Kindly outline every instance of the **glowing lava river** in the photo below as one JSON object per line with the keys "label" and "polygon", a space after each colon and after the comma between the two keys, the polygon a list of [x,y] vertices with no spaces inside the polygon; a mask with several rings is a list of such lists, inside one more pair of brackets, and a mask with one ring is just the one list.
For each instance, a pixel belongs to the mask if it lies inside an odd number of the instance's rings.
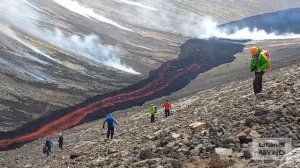
{"label": "glowing lava river", "polygon": [[12,131],[4,132],[0,132],[0,150],[7,150],[19,147],[26,143],[73,127],[84,123],[99,119],[109,113],[118,110],[126,109],[135,106],[140,105],[147,101],[167,95],[177,91],[184,87],[200,74],[216,66],[233,61],[235,57],[233,55],[242,51],[244,46],[240,42],[227,40],[215,39],[204,40],[194,39],[188,41],[181,46],[181,53],[178,59],[172,60],[164,63],[157,69],[150,72],[148,78],[120,90],[97,96],[90,98],[79,104],[56,111],[52,112],[46,116],[43,116]]}

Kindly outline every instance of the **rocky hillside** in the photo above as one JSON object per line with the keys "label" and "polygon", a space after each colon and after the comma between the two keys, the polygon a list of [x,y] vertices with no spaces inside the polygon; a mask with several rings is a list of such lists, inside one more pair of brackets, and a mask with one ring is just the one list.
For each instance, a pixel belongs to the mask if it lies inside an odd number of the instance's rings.
{"label": "rocky hillside", "polygon": [[[265,76],[264,84],[265,90],[260,94],[255,96],[252,92],[252,79],[234,82],[200,92],[192,96],[183,98],[174,102],[174,109],[168,119],[164,118],[162,110],[159,110],[155,124],[150,124],[150,118],[146,111],[147,105],[117,112],[115,114],[119,124],[116,131],[116,139],[109,141],[105,140],[105,130],[101,129],[102,120],[77,127],[64,132],[65,140],[65,148],[62,152],[55,143],[54,153],[48,157],[44,156],[41,151],[45,139],[41,139],[25,145],[21,148],[0,153],[0,159],[1,167],[151,167],[155,168],[172,167],[178,168],[183,167],[191,168],[196,167],[259,167],[276,167],[280,164],[284,167],[291,167],[300,163],[297,159],[292,160],[288,158],[299,155],[300,129],[299,125],[300,113],[300,62],[290,66],[268,72]],[[250,140],[254,137],[271,137],[292,138],[292,143],[295,150],[280,162],[263,162],[252,160],[249,150],[251,143],[241,145],[240,141],[244,138]],[[196,122],[202,122],[203,129],[192,130],[189,125]],[[57,134],[51,138],[57,139]],[[237,138],[238,133],[242,138]]]}
{"label": "rocky hillside", "polygon": [[[157,68],[164,62],[177,58],[180,47],[186,40],[197,37],[201,34],[205,34],[205,30],[211,25],[203,26],[203,19],[209,16],[218,22],[213,24],[221,24],[243,19],[247,17],[294,8],[300,8],[299,0],[280,1],[266,0],[242,0],[238,1],[228,0],[213,0],[209,1],[203,0],[194,1],[186,0],[157,0],[153,1],[147,0],[102,0],[101,2],[93,0],[1,0],[0,5],[0,120],[0,131],[8,131],[16,128],[59,109],[79,103],[87,98],[117,90],[133,84],[147,77],[149,72]],[[285,48],[292,48],[296,42],[286,44]],[[291,24],[281,24],[286,28]],[[20,13],[27,13],[21,16]],[[293,22],[296,26],[298,22]]]}

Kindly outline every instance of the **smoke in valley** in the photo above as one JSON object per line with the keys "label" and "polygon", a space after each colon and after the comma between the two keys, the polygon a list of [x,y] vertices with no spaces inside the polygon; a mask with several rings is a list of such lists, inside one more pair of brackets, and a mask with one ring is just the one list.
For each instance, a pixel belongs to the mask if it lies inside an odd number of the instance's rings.
{"label": "smoke in valley", "polygon": [[137,71],[121,62],[122,51],[118,47],[107,45],[102,44],[99,37],[93,34],[89,35],[81,36],[75,34],[70,36],[65,35],[63,31],[57,28],[53,31],[40,27],[38,22],[44,19],[38,12],[44,11],[25,0],[4,0],[0,2],[0,31],[4,34],[8,35],[15,40],[39,54],[46,56],[53,61],[60,63],[60,60],[55,59],[39,50],[39,49],[28,42],[22,39],[16,35],[10,27],[14,27],[39,38],[55,46],[63,49],[68,51],[75,52],[76,54],[89,59],[92,63],[96,62],[130,73],[135,74],[139,74]]}

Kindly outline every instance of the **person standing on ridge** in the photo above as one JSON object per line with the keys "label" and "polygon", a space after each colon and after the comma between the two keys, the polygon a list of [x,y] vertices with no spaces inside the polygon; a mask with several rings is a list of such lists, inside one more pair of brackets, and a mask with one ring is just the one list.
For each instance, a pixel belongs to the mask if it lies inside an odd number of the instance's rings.
{"label": "person standing on ridge", "polygon": [[268,57],[266,55],[261,48],[255,47],[251,47],[250,49],[250,53],[252,56],[251,62],[250,64],[251,72],[255,71],[255,77],[253,81],[253,85],[254,93],[256,94],[261,92],[262,90],[262,79],[266,69],[270,66],[270,62]]}
{"label": "person standing on ridge", "polygon": [[62,151],[63,149],[63,137],[61,132],[59,135],[58,144],[59,142],[59,147]]}
{"label": "person standing on ridge", "polygon": [[166,100],[162,107],[164,108],[165,112],[165,116],[166,118],[170,116],[170,111],[172,107],[170,103],[169,104],[168,100]]}
{"label": "person standing on ridge", "polygon": [[157,107],[152,104],[151,103],[149,110],[151,121],[151,123],[154,123],[155,121],[155,115],[157,112]]}
{"label": "person standing on ridge", "polygon": [[52,142],[50,138],[47,138],[46,141],[45,145],[47,154],[47,156],[51,155],[49,154],[52,153],[53,142]]}
{"label": "person standing on ridge", "polygon": [[112,140],[113,139],[114,131],[114,125],[118,125],[116,120],[114,118],[112,114],[110,112],[107,116],[107,117],[103,123],[103,130],[105,127],[106,122],[107,124],[107,129],[108,127],[107,134],[107,138],[108,140],[110,136]]}

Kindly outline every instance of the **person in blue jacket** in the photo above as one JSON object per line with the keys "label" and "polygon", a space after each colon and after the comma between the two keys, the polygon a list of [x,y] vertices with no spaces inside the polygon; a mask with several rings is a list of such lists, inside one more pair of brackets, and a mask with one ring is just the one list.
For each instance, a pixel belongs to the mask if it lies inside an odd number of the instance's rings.
{"label": "person in blue jacket", "polygon": [[49,154],[52,153],[53,142],[52,142],[50,138],[47,138],[46,141],[45,146],[47,150],[47,156],[51,155]]}
{"label": "person in blue jacket", "polygon": [[107,116],[107,117],[103,123],[103,130],[105,127],[106,122],[107,124],[107,129],[108,127],[107,135],[108,140],[110,136],[112,140],[113,139],[114,131],[114,126],[117,125],[118,125],[116,121],[111,113],[110,112]]}

